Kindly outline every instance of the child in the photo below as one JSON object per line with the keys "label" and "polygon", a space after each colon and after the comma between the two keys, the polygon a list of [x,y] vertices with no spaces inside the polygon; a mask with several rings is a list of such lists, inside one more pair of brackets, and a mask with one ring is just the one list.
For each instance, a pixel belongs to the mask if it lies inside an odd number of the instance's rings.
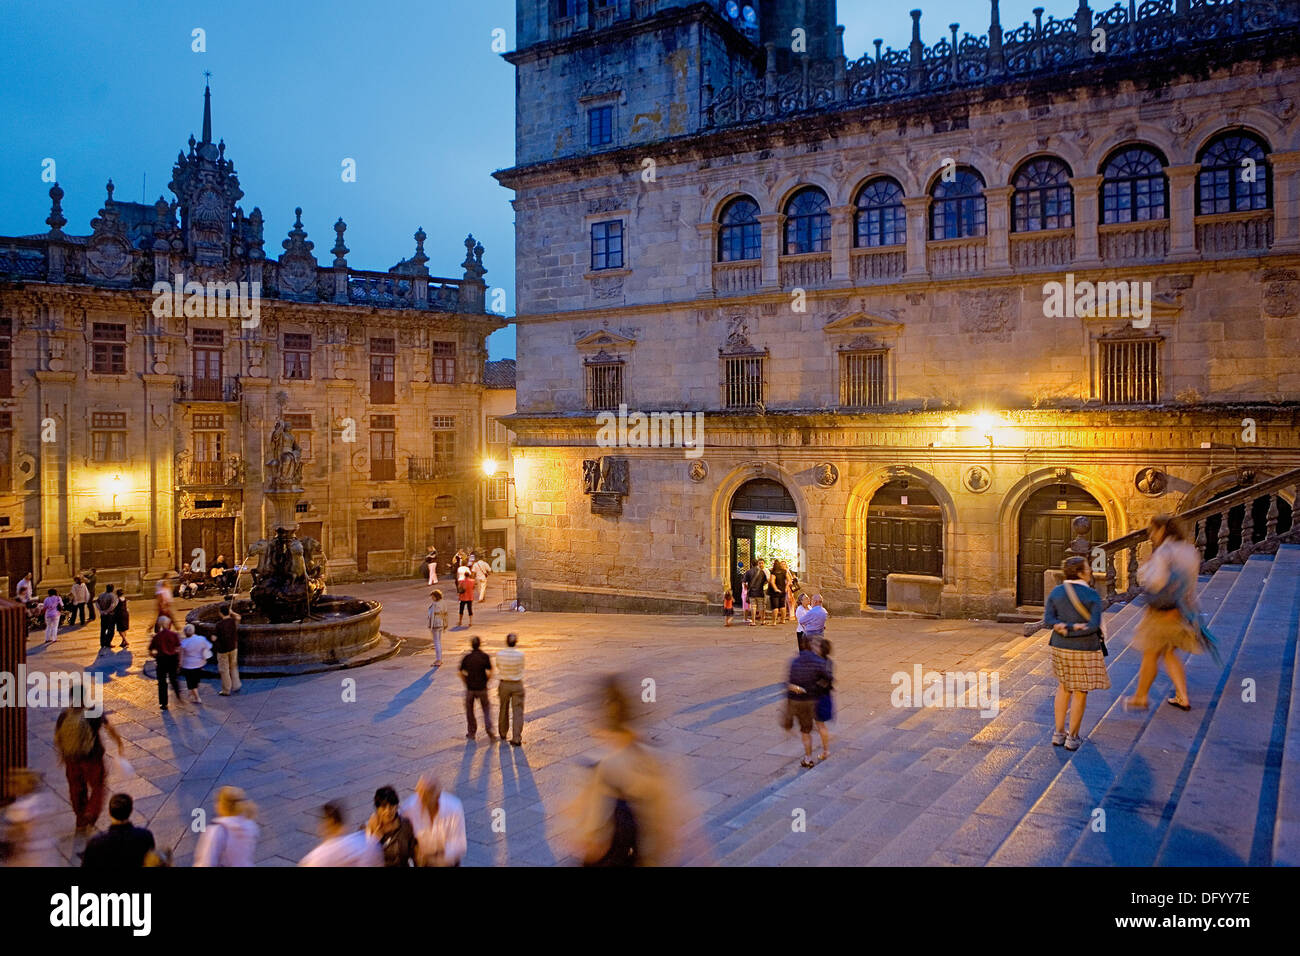
{"label": "child", "polygon": [[742,581],[742,613],[743,619],[747,624],[750,620],[750,606],[747,582]]}
{"label": "child", "polygon": [[458,627],[464,626],[464,617],[468,612],[470,627],[472,625],[475,584],[474,578],[468,574],[468,568],[461,568],[467,573],[460,577],[457,583],[459,602],[459,612]]}
{"label": "child", "polygon": [[734,598],[730,589],[724,591],[723,603],[724,619],[724,626],[728,627],[732,625],[734,613]]}
{"label": "child", "polygon": [[435,652],[435,660],[433,667],[439,667],[442,663],[442,650],[441,637],[447,623],[447,612],[443,602],[443,595],[441,590],[433,590],[431,594],[431,601],[428,611],[428,625],[431,631]]}

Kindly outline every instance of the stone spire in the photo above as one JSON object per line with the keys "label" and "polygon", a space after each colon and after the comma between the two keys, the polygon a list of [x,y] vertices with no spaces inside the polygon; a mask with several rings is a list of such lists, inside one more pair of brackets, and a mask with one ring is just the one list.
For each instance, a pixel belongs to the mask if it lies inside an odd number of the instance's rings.
{"label": "stone spire", "polygon": [[45,221],[51,228],[49,235],[52,239],[63,236],[62,227],[68,223],[62,212],[61,201],[65,194],[60,186],[56,181],[48,191],[52,201],[50,215]]}
{"label": "stone spire", "polygon": [[205,73],[205,85],[201,143],[212,143],[212,137],[210,97],[210,87],[206,77],[210,77],[210,73]]}

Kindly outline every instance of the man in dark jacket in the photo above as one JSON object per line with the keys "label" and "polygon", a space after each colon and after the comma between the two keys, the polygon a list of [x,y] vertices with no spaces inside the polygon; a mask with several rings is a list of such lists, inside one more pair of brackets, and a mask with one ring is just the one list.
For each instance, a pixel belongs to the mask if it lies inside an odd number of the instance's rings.
{"label": "man in dark jacket", "polygon": [[88,843],[82,856],[84,868],[111,869],[131,869],[143,867],[147,854],[155,849],[155,838],[147,828],[134,826],[130,821],[133,810],[133,799],[129,794],[117,793],[109,801],[109,811],[112,822],[108,829],[92,838]]}
{"label": "man in dark jacket", "polygon": [[[814,766],[812,755],[812,732],[814,728],[816,700],[831,677],[826,660],[809,649],[806,639],[800,638],[800,653],[790,663],[787,687],[787,707],[784,717],[784,727],[788,731],[798,722],[805,752],[801,765],[806,768]],[[823,736],[823,753],[829,748],[824,725],[820,729]]]}
{"label": "man in dark jacket", "polygon": [[105,590],[95,599],[94,603],[100,614],[100,644],[101,650],[108,650],[111,646],[115,631],[115,618],[114,613],[118,603],[118,599],[111,584],[106,586]]}
{"label": "man in dark jacket", "polygon": [[471,651],[462,658],[459,669],[460,675],[465,686],[465,705],[467,721],[467,738],[475,739],[477,731],[477,723],[474,711],[475,701],[481,706],[485,726],[490,740],[495,741],[498,737],[493,733],[488,698],[488,683],[492,670],[492,660],[481,648],[480,638],[474,637],[471,641]]}

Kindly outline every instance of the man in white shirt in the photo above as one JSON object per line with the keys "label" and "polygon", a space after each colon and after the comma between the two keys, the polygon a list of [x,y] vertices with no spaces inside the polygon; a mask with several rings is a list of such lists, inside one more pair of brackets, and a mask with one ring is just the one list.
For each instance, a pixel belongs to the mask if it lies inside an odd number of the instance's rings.
{"label": "man in white shirt", "polygon": [[813,597],[813,605],[801,614],[797,611],[795,616],[808,641],[809,647],[815,654],[825,636],[825,629],[829,614],[822,605],[823,600],[822,595],[818,594]]}
{"label": "man in white shirt", "polygon": [[16,600],[21,604],[25,605],[31,602],[33,593],[32,576],[30,572],[21,579],[16,587]]}
{"label": "man in white shirt", "polygon": [[418,781],[415,793],[410,795],[402,802],[399,813],[410,821],[415,831],[418,847],[417,858],[420,866],[459,866],[467,850],[467,842],[463,806],[455,796],[442,790],[439,780],[433,774],[426,774]]}
{"label": "man in white shirt", "polygon": [[513,735],[509,737],[512,746],[521,746],[524,700],[523,674],[524,670],[524,654],[517,647],[517,634],[509,633],[506,637],[507,647],[497,652],[494,670],[499,679],[498,693],[499,699],[498,731],[502,740],[507,739],[513,721]]}
{"label": "man in white shirt", "polygon": [[384,862],[383,852],[377,839],[363,830],[349,831],[346,827],[342,804],[332,801],[322,806],[320,830],[323,841],[300,861],[299,866],[318,867],[382,867]]}
{"label": "man in white shirt", "polygon": [[480,603],[484,601],[487,583],[487,579],[491,572],[491,567],[487,562],[471,553],[470,559],[471,563],[470,567],[476,581],[477,589],[476,601]]}

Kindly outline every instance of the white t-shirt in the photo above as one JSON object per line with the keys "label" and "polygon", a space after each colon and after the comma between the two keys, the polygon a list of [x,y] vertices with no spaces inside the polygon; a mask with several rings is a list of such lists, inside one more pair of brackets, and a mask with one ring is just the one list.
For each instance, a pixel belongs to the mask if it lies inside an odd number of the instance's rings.
{"label": "white t-shirt", "polygon": [[301,860],[298,865],[312,867],[382,867],[384,861],[382,849],[377,839],[363,831],[359,830],[340,836],[331,838],[324,841]]}
{"label": "white t-shirt", "polygon": [[206,660],[211,657],[211,642],[197,633],[180,641],[180,668],[185,669],[194,669],[201,668]]}
{"label": "white t-shirt", "polygon": [[254,821],[242,816],[216,817],[204,830],[199,839],[193,866],[198,867],[254,867],[254,856],[257,838],[260,829]]}
{"label": "white t-shirt", "polygon": [[418,847],[417,857],[423,865],[438,853],[442,853],[442,865],[451,865],[461,861],[467,850],[467,842],[463,806],[457,797],[444,791],[440,794],[437,817],[431,819],[418,794],[412,793],[401,804],[399,812],[410,821],[417,837]]}
{"label": "white t-shirt", "polygon": [[18,583],[16,590],[16,597],[19,602],[26,603],[31,600],[32,592],[32,586],[25,578]]}
{"label": "white t-shirt", "polygon": [[486,580],[491,571],[490,565],[481,558],[473,564],[472,569],[475,579],[480,583]]}

